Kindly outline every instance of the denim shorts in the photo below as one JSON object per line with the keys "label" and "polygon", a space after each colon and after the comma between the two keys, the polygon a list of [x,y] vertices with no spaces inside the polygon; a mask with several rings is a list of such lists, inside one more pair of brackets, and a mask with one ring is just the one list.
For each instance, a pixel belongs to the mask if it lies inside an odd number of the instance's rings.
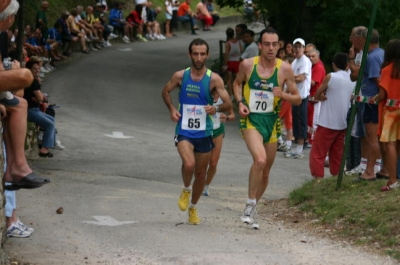
{"label": "denim shorts", "polygon": [[211,151],[214,147],[214,142],[213,144],[212,136],[210,136],[203,138],[191,138],[181,135],[176,135],[174,139],[175,141],[175,143],[176,147],[179,142],[184,140],[187,141],[192,144],[194,148],[194,152],[201,153],[206,153],[211,152]]}

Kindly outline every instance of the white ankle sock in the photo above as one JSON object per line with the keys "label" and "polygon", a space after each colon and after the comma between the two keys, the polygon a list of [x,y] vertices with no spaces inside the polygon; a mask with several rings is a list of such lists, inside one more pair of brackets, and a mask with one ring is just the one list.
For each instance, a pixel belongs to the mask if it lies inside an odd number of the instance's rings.
{"label": "white ankle sock", "polygon": [[191,202],[189,208],[196,208],[196,204],[193,204]]}
{"label": "white ankle sock", "polygon": [[251,204],[255,205],[257,203],[256,199],[252,199],[248,198],[247,200],[247,204]]}
{"label": "white ankle sock", "polygon": [[303,145],[297,145],[297,149],[296,147],[297,151],[297,153],[300,154],[303,152]]}

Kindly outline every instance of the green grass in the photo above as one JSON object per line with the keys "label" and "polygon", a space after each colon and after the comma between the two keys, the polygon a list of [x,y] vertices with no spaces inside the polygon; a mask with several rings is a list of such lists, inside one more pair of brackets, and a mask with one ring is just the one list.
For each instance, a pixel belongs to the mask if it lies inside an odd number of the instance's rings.
{"label": "green grass", "polygon": [[382,254],[387,254],[400,261],[400,192],[396,190],[388,192],[381,192],[380,189],[385,183],[385,181],[366,182],[356,184],[351,181],[355,178],[348,177],[344,177],[341,190],[335,191],[337,178],[332,178],[321,180],[314,180],[306,183],[301,187],[291,192],[288,199],[289,206],[294,206],[301,211],[311,214],[312,218],[319,220],[318,225],[324,225],[331,228],[336,234],[352,241],[357,245],[370,245],[376,247],[377,243],[382,250]]}

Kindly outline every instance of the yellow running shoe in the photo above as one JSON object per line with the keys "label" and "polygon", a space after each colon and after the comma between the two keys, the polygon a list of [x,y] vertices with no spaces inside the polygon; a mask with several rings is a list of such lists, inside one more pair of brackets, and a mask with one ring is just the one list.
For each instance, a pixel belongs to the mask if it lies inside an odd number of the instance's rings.
{"label": "yellow running shoe", "polygon": [[181,211],[186,211],[188,209],[189,205],[189,199],[192,191],[183,189],[179,199],[178,201],[178,205]]}
{"label": "yellow running shoe", "polygon": [[189,208],[189,212],[188,210],[189,216],[189,220],[188,220],[190,224],[196,225],[200,223],[200,220],[197,214],[197,209],[195,208]]}

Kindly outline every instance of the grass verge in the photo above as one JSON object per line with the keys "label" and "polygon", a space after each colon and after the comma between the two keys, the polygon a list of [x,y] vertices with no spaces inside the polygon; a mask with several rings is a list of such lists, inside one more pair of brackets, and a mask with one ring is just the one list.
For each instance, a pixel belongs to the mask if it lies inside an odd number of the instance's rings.
{"label": "grass verge", "polygon": [[[320,231],[329,236],[350,242],[350,244],[368,247],[368,249],[374,248],[377,252],[384,255],[388,255],[400,262],[400,194],[397,190],[386,192],[381,192],[380,188],[385,185],[386,181],[381,181],[354,183],[352,181],[355,177],[344,177],[341,190],[335,191],[337,178],[329,178],[321,180],[313,180],[306,183],[301,187],[292,191],[289,195],[288,199],[284,201],[284,206],[291,209],[285,213],[275,213],[274,216],[279,217],[293,223],[308,222],[308,230]],[[270,201],[265,205],[270,205]]]}

